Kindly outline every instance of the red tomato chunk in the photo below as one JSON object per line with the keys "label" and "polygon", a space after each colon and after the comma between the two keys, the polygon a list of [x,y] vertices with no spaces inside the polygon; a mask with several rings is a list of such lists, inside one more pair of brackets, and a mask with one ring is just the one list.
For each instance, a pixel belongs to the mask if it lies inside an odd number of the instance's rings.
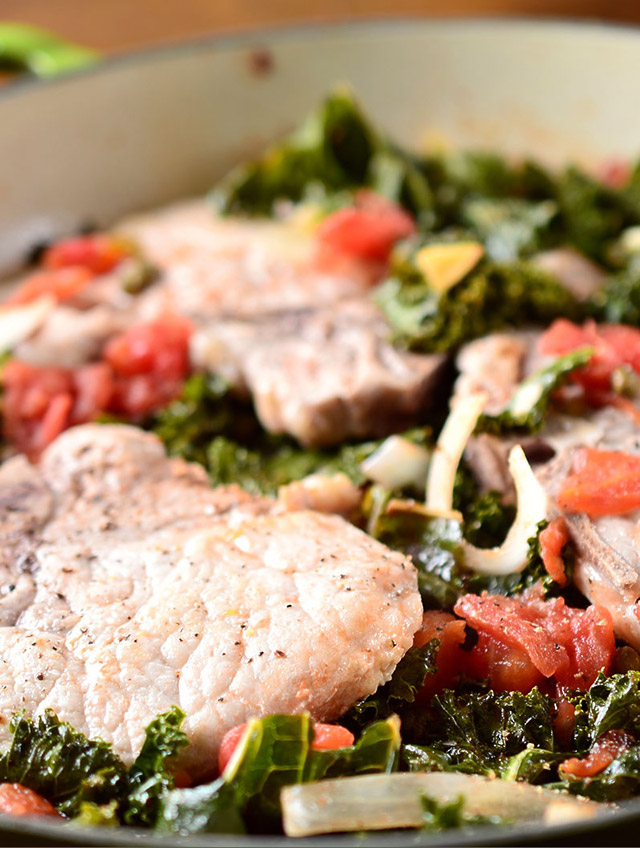
{"label": "red tomato chunk", "polygon": [[469,673],[488,679],[490,685],[500,691],[516,690],[527,691],[544,680],[554,678],[559,689],[568,688],[586,689],[592,684],[600,670],[608,672],[616,649],[611,614],[603,607],[591,606],[584,610],[568,607],[562,598],[545,601],[534,598],[523,601],[498,595],[481,596],[469,594],[459,599],[454,609],[479,635],[478,645],[469,653]]}
{"label": "red tomato chunk", "polygon": [[564,511],[573,513],[583,512],[594,518],[609,515],[619,515],[640,509],[640,457],[614,451],[604,451],[591,448],[583,448],[576,451],[573,462],[572,474],[564,481],[557,495],[558,506]]}
{"label": "red tomato chunk", "polygon": [[[353,734],[345,728],[339,725],[314,722],[313,726],[314,734],[312,746],[314,750],[332,750],[353,745],[355,740]],[[218,757],[218,764],[219,772],[222,773],[231,758],[245,731],[247,723],[236,726],[229,730],[222,739]]]}
{"label": "red tomato chunk", "polygon": [[567,581],[562,553],[563,549],[569,540],[569,535],[566,521],[562,516],[552,520],[540,534],[540,544],[542,560],[546,570],[552,579],[561,586],[565,586]]}
{"label": "red tomato chunk", "polygon": [[583,759],[573,757],[566,760],[561,764],[560,769],[564,773],[573,777],[580,778],[592,777],[605,769],[618,757],[636,743],[634,737],[626,731],[620,730],[612,730],[607,732],[595,742],[589,754]]}
{"label": "red tomato chunk", "polygon": [[326,217],[318,228],[316,236],[321,245],[358,259],[379,262],[386,262],[395,242],[412,234],[416,231],[415,221],[402,207],[371,191],[363,190],[357,192],[355,205],[340,209]]}
{"label": "red tomato chunk", "polygon": [[108,405],[112,391],[110,367],[103,363],[88,365],[76,370],[33,366],[13,359],[2,370],[2,382],[4,391],[3,404],[3,434],[5,439],[32,459],[36,459],[45,447],[68,427],[93,420]]}
{"label": "red tomato chunk", "polygon": [[166,405],[179,395],[189,370],[189,340],[193,325],[187,320],[176,316],[164,318],[134,326],[108,343],[104,351],[104,358],[114,372],[114,390],[110,405],[110,411],[135,418],[145,415]]}
{"label": "red tomato chunk", "polygon": [[594,347],[594,353],[588,365],[573,372],[569,379],[582,387],[586,401],[595,406],[605,405],[612,402],[614,397],[612,389],[612,378],[616,370],[625,364],[640,374],[640,329],[620,324],[605,324],[598,326],[592,321],[587,321],[583,326],[579,326],[566,319],[557,319],[541,337],[538,343],[538,349],[541,354],[563,355],[579,348]]}
{"label": "red tomato chunk", "polygon": [[2,306],[12,306],[29,303],[47,295],[51,296],[59,302],[67,300],[84,290],[93,278],[93,274],[84,267],[69,267],[39,272],[29,277],[21,283],[10,298]]}
{"label": "red tomato chunk", "polygon": [[465,640],[466,626],[464,621],[446,612],[434,610],[424,612],[422,625],[414,637],[414,646],[421,647],[436,638],[440,643],[436,659],[437,673],[428,675],[423,686],[418,694],[417,699],[420,703],[428,703],[434,695],[445,689],[454,687],[459,678],[464,656],[460,647]]}
{"label": "red tomato chunk", "polygon": [[51,803],[34,791],[17,783],[0,783],[0,813],[15,816],[50,816],[61,817]]}
{"label": "red tomato chunk", "polygon": [[63,240],[47,249],[42,257],[42,266],[48,269],[56,269],[74,267],[81,267],[87,269],[97,276],[113,270],[123,259],[133,254],[133,247],[126,241],[113,235],[101,234],[92,234]]}

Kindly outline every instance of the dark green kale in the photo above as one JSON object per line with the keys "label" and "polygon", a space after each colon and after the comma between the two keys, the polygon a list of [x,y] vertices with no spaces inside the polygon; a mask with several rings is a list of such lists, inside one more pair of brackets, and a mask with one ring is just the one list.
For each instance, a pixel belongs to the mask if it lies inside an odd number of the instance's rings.
{"label": "dark green kale", "polygon": [[392,144],[376,130],[348,91],[340,90],[330,95],[295,132],[266,151],[262,157],[232,171],[213,192],[213,199],[219,209],[228,214],[271,215],[277,200],[286,199],[296,202],[313,198],[320,191],[326,196],[348,192],[358,187],[367,186],[403,205],[425,226],[433,225],[433,199],[428,182],[411,155]]}
{"label": "dark green kale", "polygon": [[63,814],[70,817],[80,816],[83,822],[136,824],[151,826],[155,824],[162,805],[162,796],[173,787],[173,781],[166,769],[166,762],[178,753],[188,740],[180,728],[184,715],[176,706],[158,717],[148,726],[141,753],[128,769],[107,743],[100,740],[90,740],[67,723],[60,721],[50,709],[34,720],[16,714],[11,725],[13,735],[10,747],[0,758],[0,781],[20,783],[43,795]]}
{"label": "dark green kale", "polygon": [[391,679],[372,695],[358,702],[349,712],[344,720],[347,725],[355,729],[365,726],[373,721],[386,718],[393,714],[402,715],[406,707],[415,703],[416,695],[422,687],[428,675],[436,672],[436,657],[439,646],[438,640],[433,640],[423,647],[413,647],[409,649],[396,668]]}
{"label": "dark green kale", "polygon": [[[169,454],[199,463],[206,468],[214,485],[237,483],[250,492],[273,495],[279,487],[314,473],[345,473],[358,487],[367,482],[360,464],[381,445],[382,440],[345,444],[332,449],[316,450],[301,448],[292,438],[269,434],[262,427],[250,405],[235,396],[225,381],[216,375],[196,374],[187,381],[180,398],[158,413],[151,426],[154,432],[162,439]],[[405,432],[404,437],[419,444],[429,444],[430,428],[421,427]]]}
{"label": "dark green kale", "polygon": [[354,746],[333,751],[316,751],[312,748],[313,726],[309,716],[272,715],[266,718],[251,720],[240,751],[217,781],[192,789],[175,790],[167,796],[160,829],[175,833],[216,832],[279,832],[281,827],[280,792],[282,787],[327,777],[335,777],[371,773],[385,773],[396,769],[400,744],[399,724],[395,717],[372,724],[364,731]]}
{"label": "dark green kale", "polygon": [[575,694],[571,699],[576,711],[576,721],[574,735],[574,750],[584,753],[589,750],[595,741],[609,730],[625,730],[640,736],[640,672],[630,671],[625,674],[615,674],[609,677],[600,674],[587,692]]}
{"label": "dark green kale", "polygon": [[[574,704],[576,715],[573,748],[578,757],[586,755],[593,745],[606,733],[613,730],[625,731],[631,739],[640,740],[640,672],[631,670],[624,674],[615,674],[609,677],[600,674],[587,692],[575,693],[568,699]],[[560,787],[575,794],[584,795],[598,801],[617,801],[636,795],[640,790],[640,741],[618,756],[604,769],[592,777],[577,778],[560,771]]]}
{"label": "dark green kale", "polygon": [[559,316],[577,317],[581,311],[574,298],[554,277],[532,264],[524,261],[500,265],[486,260],[460,282],[443,293],[439,293],[428,283],[413,260],[414,254],[397,251],[391,277],[379,287],[376,299],[391,325],[395,342],[419,352],[451,351],[467,341],[504,328],[532,325],[546,325]]}
{"label": "dark green kale", "polygon": [[593,348],[581,348],[558,358],[523,381],[517,388],[505,409],[496,415],[481,415],[475,431],[503,435],[514,431],[530,434],[536,433],[543,427],[550,402],[555,391],[564,384],[572,372],[588,363],[593,355]]}
{"label": "dark green kale", "polygon": [[570,167],[558,178],[555,192],[562,219],[566,240],[588,256],[597,261],[606,264],[612,244],[624,229],[640,222],[640,204],[632,188],[617,190],[608,187],[574,167]]}
{"label": "dark green kale", "polygon": [[127,770],[118,756],[113,753],[110,745],[100,740],[90,740],[67,723],[59,720],[51,710],[47,710],[43,715],[33,720],[18,713],[11,722],[12,738],[9,749],[0,756],[0,782],[15,782],[26,786],[41,794],[66,815],[72,816],[79,812],[82,802],[107,803],[114,797],[121,798],[127,795]]}
{"label": "dark green kale", "polygon": [[153,720],[146,729],[145,739],[140,752],[128,772],[128,787],[126,803],[122,812],[124,823],[142,826],[155,826],[162,810],[164,795],[173,788],[173,778],[166,768],[166,763],[176,756],[188,743],[187,736],[181,728],[185,715],[179,708],[174,708]]}
{"label": "dark green kale", "polygon": [[555,750],[552,723],[553,712],[551,699],[535,688],[525,696],[518,692],[496,693],[492,691],[455,693],[449,689],[434,697],[429,708],[420,716],[409,716],[404,725],[402,759],[406,767],[413,771],[459,771],[467,773],[492,775],[536,781],[561,757]]}

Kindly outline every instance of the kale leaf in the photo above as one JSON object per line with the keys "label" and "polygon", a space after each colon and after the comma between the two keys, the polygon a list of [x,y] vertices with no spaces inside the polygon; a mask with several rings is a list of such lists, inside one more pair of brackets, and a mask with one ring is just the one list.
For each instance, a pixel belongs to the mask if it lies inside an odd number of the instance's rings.
{"label": "kale leaf", "polygon": [[146,730],[144,743],[140,752],[128,772],[128,786],[126,806],[123,812],[124,823],[145,826],[154,826],[158,820],[166,792],[173,788],[173,779],[166,769],[166,762],[177,755],[188,743],[187,736],[181,728],[185,715],[179,708],[173,706],[171,710],[159,716],[150,723]]}
{"label": "kale leaf", "polygon": [[71,816],[78,812],[82,802],[107,803],[114,797],[124,797],[127,790],[127,771],[121,760],[112,750],[110,745],[100,740],[90,740],[67,723],[59,720],[51,710],[47,710],[42,716],[32,719],[18,713],[11,722],[12,738],[10,746],[0,757],[0,782],[13,782],[22,784],[41,794],[63,813]]}
{"label": "kale leaf", "polygon": [[571,699],[576,711],[576,718],[574,734],[574,748],[577,752],[584,753],[590,748],[596,740],[609,730],[626,730],[640,737],[640,672],[631,670],[624,674],[615,674],[608,677],[600,673],[590,688],[585,692],[575,694]]}
{"label": "kale leaf", "polygon": [[91,740],[65,722],[59,720],[50,709],[34,720],[20,714],[14,716],[11,726],[13,734],[10,746],[0,757],[0,781],[20,783],[43,795],[65,815],[89,823],[111,824],[115,822],[154,826],[161,808],[163,795],[173,787],[173,781],[166,769],[166,761],[175,755],[186,743],[186,737],[180,728],[184,715],[176,706],[159,716],[148,726],[141,752],[131,767],[127,768],[108,743],[101,740]]}
{"label": "kale leaf", "polygon": [[413,350],[424,352],[449,351],[468,341],[497,330],[534,324],[546,325],[559,316],[576,317],[580,310],[573,296],[551,275],[531,263],[521,261],[508,264],[498,264],[488,261],[482,262],[471,274],[443,293],[436,292],[413,262],[411,257],[398,253],[391,275],[377,290],[376,299],[391,325],[395,341]]}
{"label": "kale leaf", "polygon": [[570,374],[578,368],[585,366],[593,356],[593,348],[581,348],[560,357],[527,378],[518,386],[505,409],[496,415],[481,415],[475,431],[493,433],[499,435],[515,431],[531,434],[539,431],[544,425],[546,414],[554,392],[565,383]]}
{"label": "kale leaf", "polygon": [[173,790],[166,799],[160,829],[175,833],[216,832],[279,832],[281,817],[279,795],[282,787],[320,778],[393,771],[397,766],[400,743],[399,724],[396,717],[374,723],[365,730],[354,746],[334,751],[315,751],[312,746],[313,725],[309,715],[275,715],[250,721],[241,748],[220,778],[212,783],[191,789]]}
{"label": "kale leaf", "polygon": [[414,703],[418,692],[422,687],[428,675],[436,672],[436,657],[439,646],[438,640],[433,640],[423,647],[411,647],[399,662],[390,680],[373,694],[355,704],[344,719],[345,723],[353,728],[363,727],[373,721],[386,718],[393,714],[402,714],[405,707]]}
{"label": "kale leaf", "polygon": [[613,323],[623,323],[635,326],[640,326],[640,268],[637,263],[633,263],[630,267],[616,274],[610,276],[602,288],[592,296],[589,305],[591,315],[598,321]]}
{"label": "kale leaf", "polygon": [[271,215],[278,200],[285,199],[296,202],[313,199],[319,191],[327,197],[340,193],[346,193],[358,187],[367,186],[403,205],[426,227],[434,223],[432,194],[427,180],[412,156],[390,142],[374,127],[348,91],[342,89],[330,94],[294,133],[270,148],[258,159],[235,169],[214,190],[212,197],[217,207],[225,214]]}
{"label": "kale leaf", "polygon": [[[551,699],[534,689],[526,695],[518,692],[496,693],[492,691],[455,693],[449,689],[435,696],[424,716],[405,723],[404,744],[401,751],[403,763],[412,771],[458,771],[474,774],[497,775],[520,779],[535,780],[560,758],[554,751]],[[521,761],[515,766],[515,758],[522,760],[524,751],[529,759],[526,764]]]}

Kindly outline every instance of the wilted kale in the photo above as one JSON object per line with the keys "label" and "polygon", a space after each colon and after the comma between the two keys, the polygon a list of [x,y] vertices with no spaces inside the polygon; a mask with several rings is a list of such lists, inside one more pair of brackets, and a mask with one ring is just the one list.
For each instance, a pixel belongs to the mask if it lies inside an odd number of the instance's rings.
{"label": "wilted kale", "polygon": [[496,693],[492,691],[455,693],[449,689],[434,697],[429,708],[420,715],[410,716],[404,727],[402,757],[404,764],[412,771],[457,771],[522,779],[534,782],[562,757],[555,750],[552,721],[552,700],[535,688],[525,696],[518,692]]}
{"label": "wilted kale", "polygon": [[[225,382],[217,375],[195,374],[186,382],[181,396],[158,414],[152,425],[154,432],[162,439],[169,454],[200,463],[207,470],[214,485],[237,483],[250,492],[272,495],[281,486],[314,473],[345,473],[357,486],[366,483],[360,464],[381,444],[381,440],[344,444],[333,449],[315,450],[302,448],[292,438],[267,433],[260,424],[251,405],[236,397]],[[419,426],[402,435],[417,444],[428,444],[431,430]]]}
{"label": "wilted kale", "polygon": [[555,194],[561,214],[567,241],[594,260],[605,263],[612,243],[625,228],[640,222],[640,206],[634,193],[628,189],[616,190],[608,187],[574,167],[569,167],[557,180]]}
{"label": "wilted kale", "polygon": [[413,254],[397,253],[391,277],[379,287],[376,299],[391,325],[395,341],[413,350],[424,352],[451,351],[465,342],[497,330],[534,324],[546,325],[559,316],[576,317],[581,310],[573,297],[552,275],[525,261],[499,265],[489,261],[482,263],[467,277],[443,293],[438,293],[424,277],[412,260]]}
{"label": "wilted kale", "polygon": [[252,720],[239,757],[215,782],[191,789],[173,790],[166,799],[160,829],[176,833],[215,832],[278,832],[280,828],[280,791],[282,787],[322,778],[394,771],[397,766],[400,738],[398,720],[394,717],[372,724],[364,731],[354,746],[330,751],[316,751],[312,748],[313,726],[309,716],[272,715],[266,718]]}
{"label": "wilted kale", "polygon": [[108,803],[113,797],[124,798],[127,791],[127,769],[108,744],[99,740],[89,740],[67,723],[59,720],[51,710],[47,710],[43,715],[33,720],[19,714],[12,719],[11,728],[13,734],[10,746],[0,757],[0,782],[13,782],[22,784],[40,793],[63,813],[72,816],[78,812],[82,802]]}
{"label": "wilted kale", "polygon": [[90,740],[67,723],[59,720],[50,709],[34,720],[17,714],[10,725],[13,733],[10,747],[0,758],[0,782],[17,782],[41,794],[67,816],[80,815],[83,821],[127,823],[154,826],[161,807],[161,796],[174,785],[165,762],[177,754],[187,741],[180,728],[184,715],[176,706],[153,721],[147,729],[141,753],[128,769],[107,743],[100,740]]}
{"label": "wilted kale", "polygon": [[539,431],[544,425],[547,411],[553,394],[567,379],[572,372],[588,363],[593,355],[593,348],[583,348],[571,352],[560,357],[527,378],[518,386],[505,409],[496,415],[483,414],[479,419],[476,430],[480,432],[488,432],[500,435],[515,431],[531,434]]}
{"label": "wilted kale", "polygon": [[393,714],[402,715],[406,707],[415,703],[416,695],[423,685],[428,675],[436,672],[435,660],[439,646],[438,640],[433,640],[423,647],[411,647],[400,661],[388,683],[381,687],[372,695],[358,702],[349,712],[343,721],[354,729],[365,726],[370,722],[388,717]]}
{"label": "wilted kale", "polygon": [[428,225],[433,223],[433,200],[427,180],[411,156],[387,141],[372,125],[348,91],[338,90],[328,97],[295,132],[281,142],[273,146],[259,159],[235,169],[213,190],[214,203],[225,213],[259,215],[271,215],[276,201],[286,199],[298,202],[313,194],[315,187],[320,186],[326,195],[367,185],[384,195],[405,205],[419,220]]}

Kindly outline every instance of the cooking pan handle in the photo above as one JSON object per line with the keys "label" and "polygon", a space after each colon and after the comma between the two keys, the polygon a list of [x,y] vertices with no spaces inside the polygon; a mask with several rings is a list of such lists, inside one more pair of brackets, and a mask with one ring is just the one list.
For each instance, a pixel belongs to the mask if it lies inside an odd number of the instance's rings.
{"label": "cooking pan handle", "polygon": [[99,58],[98,52],[69,42],[45,30],[25,24],[9,22],[0,22],[0,70],[12,72],[26,71],[43,78],[58,75],[96,62]]}

